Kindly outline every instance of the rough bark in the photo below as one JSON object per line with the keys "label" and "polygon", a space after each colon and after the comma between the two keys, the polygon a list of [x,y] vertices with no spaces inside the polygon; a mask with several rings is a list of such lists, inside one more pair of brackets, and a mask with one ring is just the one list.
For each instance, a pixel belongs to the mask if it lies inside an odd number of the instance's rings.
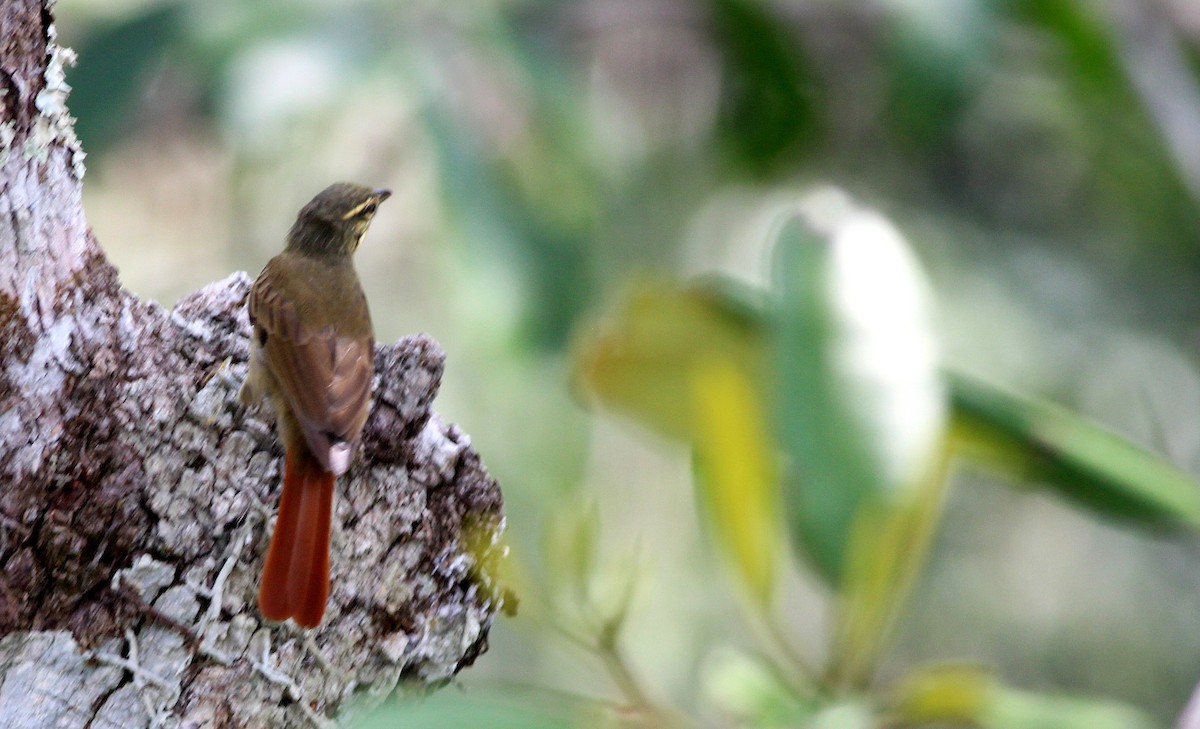
{"label": "rough bark", "polygon": [[314,631],[264,623],[255,606],[255,591],[280,485],[281,453],[268,412],[239,405],[235,393],[245,370],[249,327],[244,304],[251,279],[242,272],[202,289],[169,311],[127,293],[86,225],[81,203],[82,155],[67,112],[63,67],[71,51],[57,46],[49,6],[39,0],[4,0],[0,10],[0,567],[0,727],[276,727],[318,725],[368,709],[391,693],[404,676],[425,683],[443,682],[485,650],[489,627],[503,600],[491,579],[503,523],[502,496],[463,432],[432,413],[444,355],[430,338],[416,335],[377,349],[372,411],[359,460],[338,485],[332,549],[332,596],[324,623]]}

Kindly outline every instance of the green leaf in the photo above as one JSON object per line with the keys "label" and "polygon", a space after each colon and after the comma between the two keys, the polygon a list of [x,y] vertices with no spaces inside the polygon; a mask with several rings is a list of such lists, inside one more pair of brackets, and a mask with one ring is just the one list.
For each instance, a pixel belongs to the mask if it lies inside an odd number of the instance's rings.
{"label": "green leaf", "polygon": [[817,714],[805,725],[805,729],[876,729],[881,725],[870,709],[865,704],[854,702],[840,702],[826,707]]}
{"label": "green leaf", "polygon": [[791,475],[784,488],[787,517],[802,551],[832,584],[842,585],[854,522],[869,504],[890,505],[906,501],[932,465],[943,433],[944,403],[927,291],[920,268],[897,231],[880,216],[858,208],[838,192],[815,193],[783,220],[776,237],[776,279],[779,307],[775,321],[776,415],[779,441],[789,461]]}
{"label": "green leaf", "polygon": [[1098,213],[1111,217],[1118,212],[1138,226],[1137,236],[1163,247],[1174,247],[1176,253],[1189,257],[1194,249],[1186,241],[1194,241],[1200,233],[1196,200],[1166,139],[1127,71],[1118,40],[1120,34],[1100,5],[1060,0],[1008,0],[1000,5],[1012,16],[1058,44],[1064,68],[1059,77],[1067,83],[1079,108],[1076,113],[1090,122],[1079,129],[1087,136],[1088,147],[1094,151],[1089,162],[1089,175],[1101,196]]}
{"label": "green leaf", "polygon": [[778,170],[804,150],[812,146],[818,131],[817,106],[811,98],[816,86],[816,75],[795,49],[798,44],[783,24],[768,11],[767,5],[756,0],[709,0],[718,45],[724,57],[728,91],[723,103],[719,125],[720,136],[740,161],[754,173],[763,174]]}
{"label": "green leaf", "polygon": [[593,500],[568,499],[552,509],[545,528],[543,555],[549,581],[556,590],[563,591],[580,600],[586,599],[588,583],[595,571],[599,528],[599,511]]}
{"label": "green leaf", "polygon": [[[1194,479],[1162,458],[1062,408],[1011,393],[960,373],[946,374],[953,425],[953,444],[959,454],[994,466],[1024,479],[1035,480],[1088,508],[1134,525],[1200,527],[1200,492]],[[682,438],[691,438],[686,371],[706,351],[735,351],[751,382],[763,382],[765,331],[772,325],[774,303],[763,291],[715,276],[696,282],[685,291],[664,289],[642,290],[632,298],[620,315],[599,327],[577,350],[577,380],[600,402],[662,432]],[[780,422],[791,423],[786,412],[778,417]]]}
{"label": "green leaf", "polygon": [[885,219],[833,191],[812,194],[784,221],[777,238],[779,312],[776,321],[777,418],[780,440],[794,475],[785,490],[792,533],[818,570],[841,591],[835,641],[831,651],[829,681],[839,687],[861,686],[869,678],[899,610],[923,563],[940,512],[945,479],[940,460],[946,404],[932,324],[931,299],[921,270],[902,237]]}
{"label": "green leaf", "polygon": [[[891,136],[900,147],[938,157],[938,149],[945,150],[957,141],[963,116],[969,108],[973,88],[982,84],[980,76],[989,66],[988,55],[991,43],[988,31],[992,26],[979,4],[952,1],[948,2],[903,3],[901,9],[894,9],[881,51],[885,55],[881,66],[887,83],[884,113]],[[947,13],[955,14],[955,20],[949,24],[945,19]]]}
{"label": "green leaf", "polygon": [[1048,696],[1011,690],[1004,690],[997,693],[992,703],[979,718],[979,725],[985,729],[1157,729],[1157,725],[1146,715],[1133,707],[1112,700],[1073,697]]}
{"label": "green leaf", "polygon": [[1058,406],[1012,394],[961,374],[950,378],[953,410],[953,444],[962,454],[987,462],[1024,478],[1038,481],[1068,498],[1105,515],[1153,526],[1200,526],[1200,491],[1194,479],[1162,458]]}
{"label": "green leaf", "polygon": [[1025,21],[1040,26],[1059,39],[1079,79],[1099,93],[1111,93],[1116,90],[1125,90],[1128,84],[1112,36],[1096,12],[1084,4],[1059,0],[1010,0],[1009,4],[1012,14]]}
{"label": "green leaf", "polygon": [[422,729],[461,729],[465,727],[488,727],[492,729],[570,729],[576,726],[569,708],[560,698],[543,696],[534,692],[492,691],[467,692],[445,691],[425,699],[397,701],[382,708],[358,725],[356,729],[395,729],[399,727],[410,727]]}
{"label": "green leaf", "polygon": [[642,570],[642,554],[637,544],[624,553],[602,557],[600,553],[600,521],[598,508],[592,500],[569,499],[559,504],[548,519],[544,539],[543,559],[557,617],[571,633],[585,640],[615,640],[623,625]]}
{"label": "green leaf", "polygon": [[730,648],[719,648],[706,659],[702,676],[702,683],[705,695],[726,715],[730,717],[740,726],[751,726],[760,729],[786,729],[792,727],[805,726],[815,709],[811,701],[800,698],[777,674],[755,658]]}
{"label": "green leaf", "polygon": [[[992,465],[1024,479],[1033,480],[1098,513],[1142,526],[1200,526],[1200,488],[1192,476],[1170,464],[1165,458],[1136,445],[1063,408],[1032,398],[1018,395],[953,370],[944,375],[949,393],[953,443],[959,454]],[[768,326],[770,304],[763,293],[728,280],[712,279],[700,282],[707,300],[725,302],[719,306],[735,312],[748,332]]]}
{"label": "green leaf", "polygon": [[76,130],[89,154],[100,154],[118,140],[124,126],[128,124],[147,76],[180,40],[183,28],[182,19],[183,3],[166,2],[152,4],[118,23],[94,32],[76,46],[81,63],[69,72],[69,81],[73,89],[70,101],[72,111],[76,117]]}
{"label": "green leaf", "polygon": [[465,61],[496,72],[482,82],[504,86],[507,99],[518,105],[512,111],[520,120],[502,141],[482,131],[442,90],[452,79],[432,76],[426,79],[430,101],[423,114],[438,159],[443,195],[474,262],[486,270],[505,269],[518,280],[525,295],[520,333],[524,341],[542,349],[561,348],[576,320],[595,294],[598,271],[593,236],[605,202],[600,175],[583,142],[588,132],[578,111],[585,106],[577,88],[566,81],[566,60],[530,46],[531,39],[514,29],[507,14],[484,13],[477,15]]}

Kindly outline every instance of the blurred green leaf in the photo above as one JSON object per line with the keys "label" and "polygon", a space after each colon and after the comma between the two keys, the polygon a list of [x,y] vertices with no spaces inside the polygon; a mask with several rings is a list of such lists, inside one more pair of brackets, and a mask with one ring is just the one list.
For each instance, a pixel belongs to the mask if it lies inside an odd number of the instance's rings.
{"label": "blurred green leaf", "polygon": [[357,729],[395,729],[399,727],[418,729],[462,729],[466,727],[487,727],[491,729],[570,729],[577,726],[570,707],[558,697],[544,695],[545,692],[484,690],[469,692],[444,691],[427,698],[394,702],[380,709],[367,719],[357,725]]}
{"label": "blurred green leaf", "polygon": [[846,701],[833,704],[824,708],[814,716],[808,723],[804,725],[805,729],[878,729],[880,725],[872,711],[863,703]]}
{"label": "blurred green leaf", "polygon": [[828,313],[829,249],[801,221],[791,220],[781,229],[777,246],[777,286],[782,303],[779,316],[775,357],[779,384],[776,419],[783,448],[794,463],[783,483],[792,535],[820,572],[834,584],[840,584],[852,520],[865,499],[883,490],[883,484],[871,468],[861,433],[837,400],[836,389],[827,365],[828,347],[835,326]]}
{"label": "blurred green leaf", "polygon": [[578,315],[587,304],[594,287],[591,277],[587,229],[563,226],[561,221],[540,216],[538,210],[557,208],[553,201],[527,198],[529,191],[518,178],[535,174],[532,169],[519,172],[508,167],[518,161],[489,158],[450,112],[433,105],[426,112],[429,130],[440,157],[440,168],[445,198],[463,229],[461,237],[474,254],[491,266],[508,266],[514,276],[520,277],[528,297],[524,302],[522,330],[530,342],[543,347],[560,346]]}
{"label": "blurred green leaf", "polygon": [[719,122],[719,134],[739,160],[753,173],[763,174],[779,170],[795,160],[796,154],[813,145],[818,133],[817,105],[810,99],[816,88],[816,76],[796,49],[799,43],[785,24],[771,15],[768,6],[756,0],[709,0],[719,48],[723,53],[729,88]]}
{"label": "blurred green leaf", "polygon": [[627,549],[601,562],[589,581],[588,606],[593,617],[596,636],[600,647],[611,652],[616,652],[619,637],[626,620],[633,597],[643,572],[644,557],[640,540],[636,540]]}
{"label": "blurred green leaf", "polygon": [[[979,83],[979,74],[986,66],[986,55],[989,51],[991,25],[983,7],[972,2],[957,1],[922,4],[902,4],[897,17],[888,20],[889,26],[883,49],[883,70],[887,75],[887,129],[902,150],[936,153],[954,142],[964,114]],[[956,11],[953,32],[947,32],[944,14]]]}
{"label": "blurred green leaf", "polygon": [[1169,464],[1164,458],[1141,448],[1058,406],[1008,393],[969,377],[955,374],[951,380],[954,445],[964,454],[997,466],[1024,478],[1039,481],[1070,499],[1100,513],[1142,524],[1200,527],[1200,489],[1192,477]]}
{"label": "blurred green leaf", "polygon": [[590,643],[609,644],[614,642],[625,620],[641,571],[642,557],[639,544],[616,556],[601,558],[599,551],[600,523],[598,507],[591,501],[568,500],[563,502],[553,511],[546,528],[543,554],[558,618],[573,636]]}
{"label": "blurred green leaf", "polygon": [[704,691],[723,713],[733,718],[741,726],[751,726],[757,729],[785,729],[791,727],[804,726],[816,709],[811,703],[798,697],[779,676],[758,660],[734,649],[718,649],[705,662],[702,680]]}
{"label": "blurred green leaf", "polygon": [[595,570],[599,523],[599,513],[594,500],[581,503],[573,499],[564,502],[551,511],[545,531],[543,554],[550,582],[557,588],[572,593],[578,598],[584,598],[588,581]]}
{"label": "blurred green leaf", "polygon": [[77,117],[75,129],[89,154],[100,154],[117,139],[133,112],[147,78],[167,52],[178,45],[183,33],[181,20],[183,5],[177,1],[149,5],[140,12],[91,34],[76,48],[80,59],[76,68],[70,71],[68,79],[73,89],[70,100],[72,112]]}
{"label": "blurred green leaf", "polygon": [[1158,725],[1143,713],[1133,707],[1109,700],[1071,697],[1048,696],[1006,689],[997,694],[978,720],[979,725],[985,729],[1159,729]]}
{"label": "blurred green leaf", "polygon": [[482,133],[479,119],[471,120],[480,110],[455,106],[457,99],[441,92],[446,79],[428,79],[431,102],[425,109],[426,124],[439,157],[444,196],[463,230],[463,243],[489,266],[506,268],[521,281],[525,299],[520,333],[529,343],[542,348],[559,348],[596,291],[596,252],[590,243],[605,200],[599,177],[587,152],[585,126],[579,116],[584,105],[578,89],[563,79],[565,61],[547,52],[532,53],[529,38],[515,30],[504,13],[486,16],[472,35],[473,43],[466,51],[479,69],[494,69],[494,76],[482,80],[501,87],[508,84],[513,121],[501,140]]}
{"label": "blurred green leaf", "polygon": [[941,508],[945,479],[939,466],[946,406],[932,321],[931,299],[922,271],[903,238],[883,217],[857,206],[838,191],[814,192],[783,220],[777,235],[777,286],[779,301],[775,358],[780,395],[777,402],[779,437],[795,477],[786,490],[789,522],[805,553],[832,584],[841,588],[836,636],[830,657],[830,683],[840,687],[860,687],[871,675],[895,617],[924,561]]}
{"label": "blurred green leaf", "polygon": [[[1059,407],[1010,393],[961,374],[948,374],[954,443],[961,455],[999,467],[1024,479],[1034,479],[1099,513],[1146,525],[1200,525],[1200,490],[1193,479],[1158,456]],[[645,290],[634,296],[622,314],[582,339],[576,366],[581,384],[603,404],[661,432],[687,439],[692,428],[686,413],[685,372],[708,351],[737,351],[751,382],[762,382],[762,348],[772,305],[759,290],[716,277],[698,282],[685,291]]]}
{"label": "blurred green leaf", "polygon": [[1007,0],[999,5],[1026,27],[1039,28],[1058,43],[1066,70],[1055,75],[1070,88],[1089,124],[1079,130],[1090,137],[1089,145],[1093,150],[1089,184],[1096,185],[1102,197],[1097,212],[1111,216],[1115,210],[1132,220],[1140,229],[1135,234],[1162,247],[1175,247],[1193,258],[1200,229],[1197,201],[1188,189],[1170,149],[1123,66],[1117,33],[1099,5],[1061,0]]}
{"label": "blurred green leaf", "polygon": [[1098,9],[1083,3],[1060,0],[1009,0],[1006,4],[1014,16],[1045,29],[1059,39],[1080,81],[1097,91],[1106,93],[1125,88],[1127,84],[1112,36],[1098,15]]}
{"label": "blurred green leaf", "polygon": [[774,439],[768,434],[760,394],[744,372],[715,352],[710,360],[699,365],[692,374],[697,434],[696,452],[704,465],[699,482],[699,496],[712,529],[745,584],[760,602],[767,603],[772,594],[780,558],[777,521],[779,512]]}
{"label": "blurred green leaf", "polygon": [[948,484],[944,456],[939,462],[939,467],[928,472],[910,498],[869,506],[856,518],[850,549],[847,579],[837,611],[836,633],[830,657],[828,679],[835,686],[860,688],[869,682],[895,622],[925,562],[941,512]]}
{"label": "blurred green leaf", "polygon": [[775,405],[779,441],[791,465],[784,490],[788,521],[804,553],[832,584],[842,585],[853,524],[864,508],[905,503],[932,463],[940,442],[944,405],[927,291],[919,267],[898,232],[880,216],[858,208],[837,191],[824,191],[808,197],[800,210],[784,218],[776,236],[776,283],[779,300],[774,357],[778,387]]}

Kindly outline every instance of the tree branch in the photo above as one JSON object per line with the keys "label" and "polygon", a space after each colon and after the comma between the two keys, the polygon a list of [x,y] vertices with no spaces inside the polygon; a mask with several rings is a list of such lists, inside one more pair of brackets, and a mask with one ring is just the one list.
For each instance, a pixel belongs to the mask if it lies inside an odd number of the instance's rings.
{"label": "tree branch", "polygon": [[184,299],[170,312],[125,291],[87,227],[81,204],[82,155],[66,110],[62,67],[72,55],[57,45],[48,7],[33,0],[0,4],[0,390],[0,695],[0,725],[7,727],[74,726],[308,726],[364,710],[384,699],[404,676],[435,684],[446,680],[485,650],[488,630],[504,598],[490,576],[503,551],[498,541],[504,522],[501,494],[463,432],[431,412],[445,357],[432,339],[417,335],[377,349],[373,407],[358,460],[338,484],[331,558],[332,592],[325,622],[313,632],[264,623],[255,604],[256,585],[279,490],[281,452],[268,414],[239,405],[235,394],[246,369],[248,326],[245,304],[250,278],[239,272]]}

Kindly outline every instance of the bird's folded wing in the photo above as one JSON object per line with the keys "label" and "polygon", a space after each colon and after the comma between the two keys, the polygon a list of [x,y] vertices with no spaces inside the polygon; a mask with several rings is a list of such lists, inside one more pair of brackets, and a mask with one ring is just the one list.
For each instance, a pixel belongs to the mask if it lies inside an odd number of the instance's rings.
{"label": "bird's folded wing", "polygon": [[357,441],[367,417],[371,382],[373,375],[373,341],[371,337],[352,337],[339,334],[332,326],[312,327],[299,320],[294,302],[288,300],[273,284],[273,277],[269,267],[255,284],[251,292],[249,305],[250,317],[272,373],[315,455],[329,470],[343,470],[330,467],[330,449],[341,443],[353,443]]}

